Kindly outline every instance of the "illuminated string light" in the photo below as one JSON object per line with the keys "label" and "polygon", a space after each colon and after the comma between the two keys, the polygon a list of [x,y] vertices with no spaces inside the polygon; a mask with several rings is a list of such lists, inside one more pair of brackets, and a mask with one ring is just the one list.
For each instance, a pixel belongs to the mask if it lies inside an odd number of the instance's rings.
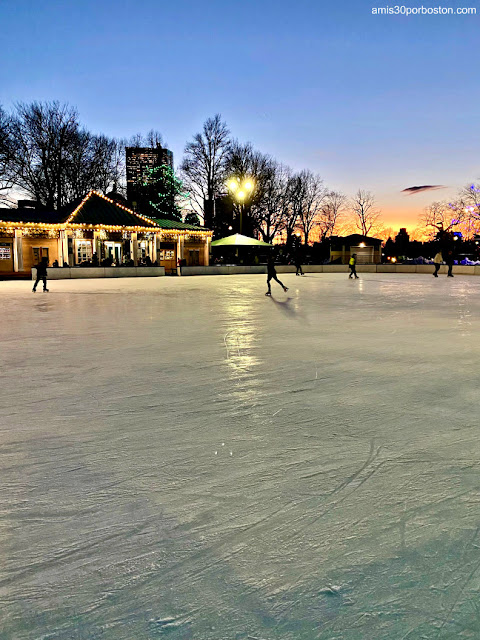
{"label": "illuminated string light", "polygon": [[[213,231],[209,230],[173,229],[164,228],[149,218],[126,207],[95,191],[91,190],[69,216],[65,222],[61,223],[26,222],[22,221],[15,222],[0,220],[0,226],[10,232],[16,229],[21,229],[60,230],[66,231],[69,229],[111,231],[111,232],[126,231],[136,233],[141,232],[158,234],[172,239],[176,239],[182,236],[195,236],[207,239],[212,237]],[[111,225],[79,223],[72,222],[75,217],[93,194],[136,217],[148,223],[149,226],[135,225]]]}

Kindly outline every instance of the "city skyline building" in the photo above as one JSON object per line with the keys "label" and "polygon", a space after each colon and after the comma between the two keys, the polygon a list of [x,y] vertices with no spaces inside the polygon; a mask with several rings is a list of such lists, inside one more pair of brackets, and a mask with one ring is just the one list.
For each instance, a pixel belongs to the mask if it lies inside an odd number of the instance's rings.
{"label": "city skyline building", "polygon": [[126,155],[126,168],[127,198],[128,202],[134,210],[142,210],[141,196],[138,190],[138,186],[142,181],[147,170],[157,168],[161,166],[169,166],[173,171],[173,152],[159,144],[154,147],[126,147],[125,151]]}

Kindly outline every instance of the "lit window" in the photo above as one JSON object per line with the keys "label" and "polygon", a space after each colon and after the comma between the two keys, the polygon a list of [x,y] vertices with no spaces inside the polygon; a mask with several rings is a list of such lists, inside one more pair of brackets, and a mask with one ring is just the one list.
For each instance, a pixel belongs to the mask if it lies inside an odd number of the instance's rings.
{"label": "lit window", "polygon": [[77,264],[81,264],[81,263],[92,259],[92,246],[90,241],[80,240],[77,243]]}

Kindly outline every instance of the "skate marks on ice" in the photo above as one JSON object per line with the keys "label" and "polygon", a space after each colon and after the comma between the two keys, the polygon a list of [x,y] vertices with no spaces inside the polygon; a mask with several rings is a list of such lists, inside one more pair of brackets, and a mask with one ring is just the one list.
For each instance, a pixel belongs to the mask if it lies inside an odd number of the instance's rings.
{"label": "skate marks on ice", "polygon": [[[434,640],[445,619],[443,634],[449,629],[466,630],[479,627],[470,609],[475,600],[477,585],[465,596],[465,569],[470,573],[472,556],[478,552],[472,546],[472,535],[465,545],[456,537],[433,539],[424,545],[417,545],[391,555],[373,554],[369,545],[362,554],[352,554],[347,546],[330,557],[326,566],[322,554],[312,554],[312,544],[322,546],[322,538],[347,537],[348,531],[335,527],[333,531],[319,527],[312,537],[298,534],[287,545],[278,522],[271,520],[273,512],[265,520],[266,531],[261,529],[262,522],[255,523],[248,529],[225,530],[217,543],[203,553],[189,555],[182,566],[174,566],[166,577],[173,580],[178,575],[205,591],[206,585],[214,592],[224,579],[230,587],[228,601],[237,599],[237,606],[252,623],[252,613],[263,611],[256,623],[259,637],[283,638],[288,629],[293,638],[320,638],[327,640],[336,637],[352,640],[365,637],[398,639],[409,633],[408,637]],[[263,558],[256,571],[246,572],[245,561],[256,547]],[[230,633],[237,632],[237,637],[243,637],[240,626],[230,628]],[[370,462],[379,454],[376,448],[369,453]],[[360,521],[350,520],[349,528],[355,530]],[[459,562],[458,549],[467,548]],[[275,566],[282,567],[281,573],[275,576]],[[415,619],[418,636],[412,631]],[[450,608],[456,620],[450,621]],[[269,549],[264,546],[268,539],[271,543]],[[438,603],[439,592],[444,602]],[[226,605],[225,592],[221,599]],[[314,559],[320,564],[312,566]],[[237,580],[243,581],[243,588]],[[311,635],[314,627],[316,635]]]}
{"label": "skate marks on ice", "polygon": [[[319,520],[337,507],[355,492],[381,468],[385,461],[376,462],[382,447],[376,447],[372,440],[367,459],[359,469],[330,490],[312,491],[303,498],[300,494],[293,497],[277,508],[270,506],[268,512],[254,518],[247,524],[243,522],[237,525],[230,524],[216,545],[188,558],[187,564],[204,567],[191,574],[183,564],[172,568],[177,571],[183,568],[187,571],[184,575],[189,579],[195,580],[204,573],[214,573],[216,566],[225,562],[232,556],[250,545],[254,539],[259,541],[266,537],[275,540],[278,550],[289,547],[293,539],[298,544],[303,544],[305,531],[316,527]],[[316,476],[325,475],[327,471],[323,470],[316,473],[298,476],[300,480],[309,480]],[[313,529],[309,535],[317,535]]]}
{"label": "skate marks on ice", "polygon": [[[370,443],[370,450],[367,458],[364,464],[355,472],[344,480],[328,493],[326,503],[320,513],[310,516],[300,529],[295,531],[292,537],[301,535],[308,529],[313,526],[322,518],[348,498],[366,482],[385,464],[385,460],[376,463],[382,447],[375,447],[375,440],[373,437]],[[303,480],[313,478],[319,475],[323,475],[324,470],[299,477]]]}
{"label": "skate marks on ice", "polygon": [[457,286],[451,294],[451,295],[458,305],[458,317],[457,324],[459,333],[462,338],[470,338],[472,335],[472,312],[469,297],[470,292],[466,287]]}
{"label": "skate marks on ice", "polygon": [[240,371],[249,372],[262,362],[253,353],[253,348],[255,341],[255,336],[247,327],[245,329],[232,329],[226,332],[223,339],[226,353],[226,360],[230,366],[235,371]]}
{"label": "skate marks on ice", "polygon": [[226,351],[226,358],[235,357],[241,357],[250,346],[251,339],[251,335],[248,331],[243,333],[236,329],[230,329],[224,336],[224,343]]}
{"label": "skate marks on ice", "polygon": [[[7,640],[150,640],[166,637],[176,640],[260,639],[265,640],[438,640],[479,638],[478,503],[475,426],[467,438],[464,429],[450,436],[441,414],[447,403],[443,393],[428,395],[427,380],[436,385],[444,374],[437,364],[449,355],[443,330],[458,321],[457,304],[451,297],[447,313],[424,306],[425,323],[441,317],[430,329],[441,337],[434,346],[440,352],[438,362],[420,339],[415,349],[427,364],[423,388],[425,410],[405,413],[402,403],[412,407],[412,388],[392,378],[387,404],[378,405],[376,365],[384,376],[393,359],[378,341],[383,327],[375,326],[375,337],[359,322],[354,334],[365,341],[365,348],[352,354],[355,360],[376,348],[379,354],[360,375],[342,365],[326,369],[320,358],[321,350],[298,349],[303,335],[301,326],[292,340],[291,323],[268,302],[258,314],[251,308],[244,324],[240,310],[212,323],[200,336],[215,353],[211,369],[201,368],[198,351],[188,346],[188,355],[199,357],[179,368],[179,355],[188,356],[183,345],[153,353],[164,363],[151,400],[140,391],[153,374],[141,362],[134,367],[134,379],[116,380],[113,396],[102,412],[93,412],[98,403],[85,385],[61,416],[41,402],[36,413],[49,419],[53,438],[64,421],[67,438],[56,451],[40,460],[52,459],[52,465],[33,477],[25,463],[46,448],[38,440],[17,463],[22,483],[30,475],[27,491],[19,491],[15,513],[9,503],[12,494],[5,490],[6,529],[14,525],[8,553],[13,570],[28,568],[25,556],[29,552],[38,569],[2,586],[0,609],[6,611],[1,630]],[[98,428],[76,452],[69,437],[76,417],[86,430],[92,416]],[[353,358],[336,331],[325,361],[345,363]],[[36,485],[51,508],[47,518],[32,501]],[[326,324],[345,323],[329,304],[321,310]],[[88,483],[82,484],[76,474],[88,450]],[[251,356],[258,358],[258,367],[242,369],[236,365]],[[452,372],[452,405],[459,390],[457,366]],[[265,313],[277,317],[266,342]],[[388,329],[398,326],[402,349],[409,336],[392,320]],[[153,429],[146,419],[155,408],[160,417]],[[370,408],[374,402],[381,419],[372,424]],[[214,397],[224,402],[213,407],[198,400]],[[190,391],[173,393],[172,378]],[[478,304],[471,298],[472,328]],[[123,412],[131,425],[125,428],[118,422]],[[58,551],[58,561],[42,568],[40,560],[54,560]],[[319,316],[320,295],[310,313]],[[78,357],[89,345],[74,344]],[[107,451],[126,457],[115,463]],[[387,414],[390,403],[402,418]],[[467,396],[461,414],[475,398]],[[18,416],[32,418],[30,407]],[[61,493],[63,510],[53,500]],[[195,374],[203,379],[197,392]]]}

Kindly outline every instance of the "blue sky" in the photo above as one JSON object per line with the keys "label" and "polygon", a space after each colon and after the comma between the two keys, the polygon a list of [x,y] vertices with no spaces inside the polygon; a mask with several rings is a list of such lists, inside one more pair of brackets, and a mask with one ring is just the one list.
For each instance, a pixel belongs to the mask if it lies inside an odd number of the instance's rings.
{"label": "blue sky", "polygon": [[[208,117],[220,111],[234,135],[296,169],[307,167],[323,175],[328,185],[351,194],[361,187],[375,192],[389,224],[414,226],[417,214],[428,202],[453,196],[460,186],[480,177],[480,129],[478,125],[480,8],[478,0],[445,0],[444,7],[477,6],[477,16],[372,16],[372,6],[388,6],[378,0],[322,0],[221,2],[142,0],[53,1],[1,0],[0,11],[2,27],[2,62],[0,70],[0,101],[7,109],[16,101],[59,99],[77,106],[82,122],[94,131],[122,137],[154,128],[161,131],[179,163],[185,144]],[[443,184],[449,189],[407,197],[400,193],[403,188],[423,184]],[[439,6],[439,2],[413,1],[404,6]]]}

